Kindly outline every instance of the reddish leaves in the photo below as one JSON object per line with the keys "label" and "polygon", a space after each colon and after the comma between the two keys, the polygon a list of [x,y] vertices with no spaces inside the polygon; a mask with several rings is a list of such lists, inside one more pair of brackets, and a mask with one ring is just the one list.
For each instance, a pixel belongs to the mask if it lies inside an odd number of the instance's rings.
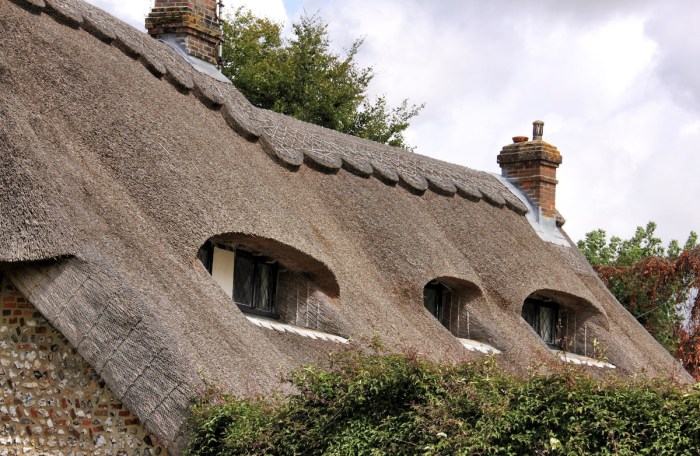
{"label": "reddish leaves", "polygon": [[700,380],[700,292],[700,246],[681,253],[676,259],[656,257],[642,258],[629,266],[603,265],[594,266],[595,270],[610,290],[618,299],[645,327],[654,337],[672,353],[696,379]]}

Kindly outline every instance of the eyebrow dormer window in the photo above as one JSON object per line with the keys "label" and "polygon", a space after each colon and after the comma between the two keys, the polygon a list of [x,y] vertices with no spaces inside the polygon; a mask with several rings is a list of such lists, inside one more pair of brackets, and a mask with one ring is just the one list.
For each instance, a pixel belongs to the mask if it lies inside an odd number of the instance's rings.
{"label": "eyebrow dormer window", "polygon": [[200,259],[214,279],[243,312],[256,314],[276,318],[275,301],[275,291],[277,279],[277,264],[265,256],[256,254],[237,248],[220,245],[209,244],[200,250]]}
{"label": "eyebrow dormer window", "polygon": [[479,287],[473,283],[453,277],[441,276],[427,283],[423,289],[423,304],[425,309],[443,326],[454,336],[458,339],[467,350],[485,353],[501,353],[494,346],[495,335],[483,322],[488,320],[488,306]]}

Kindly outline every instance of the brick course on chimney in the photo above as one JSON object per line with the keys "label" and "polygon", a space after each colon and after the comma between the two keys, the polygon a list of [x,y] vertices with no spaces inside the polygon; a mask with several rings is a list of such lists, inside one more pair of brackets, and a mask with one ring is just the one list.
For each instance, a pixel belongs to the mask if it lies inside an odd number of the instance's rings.
{"label": "brick course on chimney", "polygon": [[540,216],[551,218],[556,218],[555,194],[556,186],[558,182],[556,178],[556,169],[562,162],[562,158],[556,147],[542,141],[543,122],[537,120],[533,125],[533,141],[525,141],[522,137],[514,137],[514,143],[504,147],[498,156],[497,160],[502,170],[502,175],[507,178],[527,195],[531,202],[540,209]]}
{"label": "brick course on chimney", "polygon": [[192,56],[213,64],[217,64],[218,56],[218,47],[222,37],[220,25],[217,15],[217,0],[193,0],[189,1],[167,0],[156,0],[155,5],[146,19],[146,28],[151,36],[158,38],[166,36],[172,36],[181,41],[188,53]]}

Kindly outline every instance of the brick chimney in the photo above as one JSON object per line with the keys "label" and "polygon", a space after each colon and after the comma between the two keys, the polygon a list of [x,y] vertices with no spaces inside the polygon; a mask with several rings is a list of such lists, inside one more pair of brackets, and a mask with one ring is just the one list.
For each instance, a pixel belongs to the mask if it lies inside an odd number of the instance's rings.
{"label": "brick chimney", "polygon": [[146,19],[145,27],[150,35],[156,38],[174,37],[186,50],[189,55],[213,64],[217,64],[219,53],[218,49],[222,34],[217,12],[217,0],[156,0],[155,5]]}
{"label": "brick chimney", "polygon": [[558,182],[556,178],[556,169],[562,162],[562,158],[556,147],[542,141],[544,121],[534,121],[533,126],[533,139],[529,142],[527,137],[519,136],[513,138],[514,143],[504,147],[496,159],[502,170],[502,175],[523,191],[532,203],[539,208],[540,216],[555,219],[556,215],[555,198],[555,190]]}

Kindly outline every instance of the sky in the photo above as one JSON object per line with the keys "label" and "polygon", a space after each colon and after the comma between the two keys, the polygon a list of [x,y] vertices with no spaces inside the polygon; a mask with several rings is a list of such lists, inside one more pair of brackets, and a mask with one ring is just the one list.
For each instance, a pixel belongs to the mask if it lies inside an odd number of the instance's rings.
{"label": "sky", "polygon": [[[340,54],[359,38],[365,38],[356,62],[373,67],[375,75],[369,89],[372,96],[385,95],[393,106],[408,98],[411,103],[426,105],[404,136],[419,153],[480,170],[501,173],[495,158],[513,136],[532,136],[532,121],[544,120],[544,140],[558,148],[564,159],[558,171],[557,208],[567,221],[564,228],[574,241],[597,227],[627,239],[637,227],[653,220],[662,239],[685,241],[690,231],[700,231],[700,176],[700,40],[693,38],[700,25],[700,4],[694,0],[574,0],[492,0],[225,0],[225,14],[244,4],[256,14],[290,26],[303,13],[318,14],[327,23],[334,49]],[[89,0],[96,5],[140,28],[153,2],[141,0]]]}

